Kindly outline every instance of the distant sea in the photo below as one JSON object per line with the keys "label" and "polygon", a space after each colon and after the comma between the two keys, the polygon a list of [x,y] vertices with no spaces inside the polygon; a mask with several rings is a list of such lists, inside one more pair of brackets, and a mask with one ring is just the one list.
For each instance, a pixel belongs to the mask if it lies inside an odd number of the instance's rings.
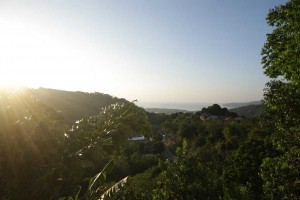
{"label": "distant sea", "polygon": [[[171,103],[163,102],[137,102],[136,105],[137,105],[144,108],[156,108],[173,109],[177,109],[189,111],[199,111],[204,107],[206,107],[211,105],[214,103],[179,103],[169,102]],[[223,106],[220,104],[219,104],[219,105]]]}
{"label": "distant sea", "polygon": [[226,107],[227,109],[231,109],[235,108],[242,107],[250,105],[261,105],[263,104],[262,100],[257,100],[259,101],[240,102],[224,103],[188,103],[180,102],[182,103],[166,102],[137,102],[136,105],[137,105],[144,108],[148,108],[167,109],[173,109],[187,111],[198,111],[202,110],[203,107],[207,107],[212,105],[215,104],[219,104],[222,108]]}

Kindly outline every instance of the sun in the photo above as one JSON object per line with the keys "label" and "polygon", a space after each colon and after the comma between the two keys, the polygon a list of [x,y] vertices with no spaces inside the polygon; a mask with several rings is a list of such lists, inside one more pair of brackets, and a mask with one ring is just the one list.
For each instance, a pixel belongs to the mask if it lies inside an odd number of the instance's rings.
{"label": "sun", "polygon": [[[80,52],[77,52],[65,35],[61,34],[57,34],[46,25],[35,23],[35,19],[15,19],[7,17],[9,18],[0,18],[0,31],[1,35],[0,40],[0,86],[4,87],[11,86],[44,87],[62,88],[67,89],[70,87],[70,80],[75,76],[71,74],[82,66],[82,69],[85,63],[81,57]],[[78,72],[78,75],[83,74]]]}
{"label": "sun", "polygon": [[117,79],[117,75],[107,76],[115,73],[112,66],[123,65],[114,54],[107,53],[105,48],[90,44],[81,34],[80,29],[78,33],[72,29],[68,29],[63,22],[57,21],[50,17],[46,17],[40,20],[39,12],[31,12],[21,13],[25,11],[16,12],[15,10],[8,12],[0,12],[0,85],[4,86],[11,85],[25,86],[31,88],[36,88],[41,87],[75,91],[94,91],[98,90],[113,91],[117,90],[115,79],[120,81],[121,73]]}
{"label": "sun", "polygon": [[1,70],[0,87],[0,89],[7,88],[11,88],[24,86],[24,83],[20,79],[18,74],[15,74],[15,75],[9,72],[2,72],[5,70]]}
{"label": "sun", "polygon": [[45,52],[45,44],[43,48],[43,38],[41,33],[37,27],[29,26],[17,20],[9,18],[8,19],[2,18],[0,21],[1,26],[0,27],[1,36],[0,39],[0,84],[3,87],[20,85],[33,86],[37,82],[34,71],[35,72],[39,71],[37,69],[42,67],[42,54],[46,54],[49,52]]}
{"label": "sun", "polygon": [[[36,76],[35,78],[35,74],[30,73],[30,69],[27,73],[26,70],[21,70],[16,67],[11,66],[6,68],[2,65],[0,68],[0,87],[3,88],[7,88],[26,87],[31,87],[33,88],[38,87],[38,82]],[[26,69],[28,70],[29,68],[24,67],[24,69]]]}

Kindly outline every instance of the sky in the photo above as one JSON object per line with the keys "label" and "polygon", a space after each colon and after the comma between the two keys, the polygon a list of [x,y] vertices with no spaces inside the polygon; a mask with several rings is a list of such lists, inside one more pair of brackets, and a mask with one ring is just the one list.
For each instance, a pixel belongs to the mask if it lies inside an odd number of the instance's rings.
{"label": "sky", "polygon": [[263,89],[268,79],[263,73],[261,62],[261,49],[266,40],[266,34],[272,30],[267,24],[265,19],[270,8],[285,3],[285,0],[171,0],[108,0],[104,1],[96,0],[55,0],[49,1],[43,0],[29,1],[0,0],[0,84],[4,85],[13,84],[36,88],[41,87],[74,91],[99,92],[130,100],[137,100],[141,102],[203,103],[214,102],[218,103],[251,101],[263,99]]}

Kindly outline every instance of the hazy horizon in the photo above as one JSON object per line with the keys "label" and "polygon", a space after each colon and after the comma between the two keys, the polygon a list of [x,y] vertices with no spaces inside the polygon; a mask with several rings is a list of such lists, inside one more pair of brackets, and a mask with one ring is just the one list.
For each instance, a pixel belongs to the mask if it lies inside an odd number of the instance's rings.
{"label": "hazy horizon", "polygon": [[[190,111],[196,111],[200,110],[204,107],[206,107],[210,106],[214,104],[218,104],[222,107],[225,107],[229,109],[236,107],[229,107],[224,104],[228,104],[235,103],[233,104],[246,103],[260,101],[262,100],[254,100],[246,101],[240,102],[242,101],[221,102],[202,102],[180,101],[168,101],[170,102],[162,101],[140,101],[139,99],[131,100],[127,99],[128,101],[132,101],[133,102],[138,106],[146,109],[147,108],[168,109],[174,109]],[[8,89],[9,91],[14,92],[25,89],[35,89],[56,90],[70,92],[85,92],[87,91],[73,90],[66,90],[55,88],[48,88],[42,87],[32,88],[24,86],[17,86],[11,85],[7,87],[0,87],[0,91],[4,90],[4,91]],[[113,96],[111,97],[122,98],[120,97],[109,94],[105,93],[102,93]],[[97,91],[93,92],[86,92],[89,93],[101,93],[103,92]]]}
{"label": "hazy horizon", "polygon": [[[137,99],[133,100],[131,100],[127,99],[127,100],[132,101],[138,106],[140,107],[147,108],[169,109],[176,109],[190,111],[195,111],[200,110],[204,107],[206,107],[210,106],[214,104],[218,104],[222,107],[225,107],[229,109],[233,108],[235,107],[229,107],[224,104],[233,103],[246,103],[258,101],[262,101],[260,100],[241,101],[221,102],[198,102],[178,101],[168,101],[170,102],[162,101],[141,101]],[[33,89],[43,89],[58,90],[70,92],[84,92],[86,91],[72,90],[64,90],[52,88],[46,88],[41,87],[37,88],[30,88]],[[114,96],[113,97],[121,98],[122,97]],[[94,91],[97,92],[99,91]],[[98,92],[101,93],[103,92]],[[103,93],[106,94],[108,93]]]}
{"label": "hazy horizon", "polygon": [[258,1],[197,1],[193,0],[185,1],[174,0],[158,1],[139,1],[135,0],[125,1],[97,1],[93,0],[83,1],[76,0],[72,1],[0,1],[0,69],[1,77],[0,84],[18,84],[33,88],[44,87],[72,91],[99,92],[108,94],[131,101],[137,99],[142,102],[244,102],[262,99],[264,86],[268,79],[263,73],[260,52],[266,38],[266,34],[272,30],[267,26],[265,18],[269,9],[286,1],[282,0]]}
{"label": "hazy horizon", "polygon": [[135,104],[141,107],[145,108],[149,108],[168,109],[176,109],[190,111],[196,111],[200,110],[204,107],[210,106],[211,105],[215,103],[204,103],[198,102],[200,103],[190,102],[136,102]]}

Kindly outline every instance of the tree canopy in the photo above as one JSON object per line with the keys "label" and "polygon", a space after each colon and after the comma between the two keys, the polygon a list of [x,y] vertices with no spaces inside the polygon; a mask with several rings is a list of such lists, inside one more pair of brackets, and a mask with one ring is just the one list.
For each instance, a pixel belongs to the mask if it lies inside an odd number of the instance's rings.
{"label": "tree canopy", "polygon": [[282,77],[289,82],[296,85],[300,86],[300,30],[300,0],[290,0],[284,5],[277,6],[273,9],[271,9],[267,17],[267,21],[270,26],[274,27],[273,32],[267,35],[267,40],[262,50],[262,62],[265,74],[272,78],[278,78]]}
{"label": "tree canopy", "polygon": [[265,109],[264,116],[262,119],[263,124],[274,132],[270,138],[275,148],[281,152],[276,158],[267,158],[263,161],[260,174],[263,179],[263,187],[265,195],[268,199],[298,199],[300,192],[300,186],[299,182],[300,172],[300,160],[299,156],[300,150],[300,61],[300,0],[290,0],[285,5],[281,5],[270,10],[267,19],[269,25],[274,27],[273,32],[267,35],[267,40],[262,50],[262,63],[266,75],[273,79],[268,83],[264,93]]}

